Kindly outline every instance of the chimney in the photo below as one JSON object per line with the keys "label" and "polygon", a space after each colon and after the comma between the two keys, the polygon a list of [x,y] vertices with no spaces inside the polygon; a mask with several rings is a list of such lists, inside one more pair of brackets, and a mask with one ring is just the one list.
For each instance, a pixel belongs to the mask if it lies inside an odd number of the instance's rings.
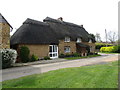
{"label": "chimney", "polygon": [[83,27],[83,25],[79,25],[82,27]]}
{"label": "chimney", "polygon": [[58,18],[59,21],[63,21],[63,18],[61,17]]}

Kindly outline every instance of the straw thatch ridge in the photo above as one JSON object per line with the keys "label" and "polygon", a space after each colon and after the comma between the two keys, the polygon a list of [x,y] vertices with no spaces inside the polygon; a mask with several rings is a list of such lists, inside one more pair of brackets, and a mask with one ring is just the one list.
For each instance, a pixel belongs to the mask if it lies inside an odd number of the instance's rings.
{"label": "straw thatch ridge", "polygon": [[95,41],[96,40],[92,37],[90,35],[84,28],[80,26],[75,24],[62,21],[54,19],[48,17],[44,19],[43,22],[42,22],[35,20],[31,19],[27,19],[19,29],[18,28],[16,32],[15,32],[11,38],[11,45],[20,44],[58,44],[60,39],[61,40],[63,39],[67,36],[68,36],[72,39],[70,40],[76,41],[77,38],[82,38],[82,41],[87,42],[88,42],[91,38],[94,43]]}

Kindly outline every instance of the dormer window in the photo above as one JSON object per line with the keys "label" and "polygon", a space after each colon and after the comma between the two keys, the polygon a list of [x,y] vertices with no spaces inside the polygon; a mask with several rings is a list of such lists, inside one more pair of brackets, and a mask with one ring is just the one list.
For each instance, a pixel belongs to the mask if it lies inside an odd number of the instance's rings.
{"label": "dormer window", "polygon": [[65,37],[65,42],[70,42],[70,37]]}
{"label": "dormer window", "polygon": [[75,42],[79,43],[82,42],[81,38],[77,38],[77,41]]}
{"label": "dormer window", "polygon": [[90,38],[89,43],[92,43],[92,40]]}

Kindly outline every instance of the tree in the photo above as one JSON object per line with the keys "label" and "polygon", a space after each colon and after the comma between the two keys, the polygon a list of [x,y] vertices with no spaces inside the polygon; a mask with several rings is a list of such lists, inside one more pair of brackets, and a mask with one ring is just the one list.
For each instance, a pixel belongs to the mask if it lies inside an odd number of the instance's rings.
{"label": "tree", "polygon": [[113,31],[109,31],[108,34],[108,40],[112,43],[114,43],[117,39],[117,33]]}
{"label": "tree", "polygon": [[97,32],[95,36],[96,42],[102,42],[101,39],[99,32],[98,34]]}
{"label": "tree", "polygon": [[95,38],[95,35],[91,33],[89,35],[93,38]]}

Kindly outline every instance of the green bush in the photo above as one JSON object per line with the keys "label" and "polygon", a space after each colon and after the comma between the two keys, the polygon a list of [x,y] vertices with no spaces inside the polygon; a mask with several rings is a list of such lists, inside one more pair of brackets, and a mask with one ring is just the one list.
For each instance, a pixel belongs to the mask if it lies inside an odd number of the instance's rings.
{"label": "green bush", "polygon": [[66,52],[65,57],[71,57],[72,55],[73,54],[67,53]]}
{"label": "green bush", "polygon": [[59,56],[59,58],[64,58],[65,56],[62,52]]}
{"label": "green bush", "polygon": [[31,57],[30,61],[33,62],[33,61],[37,61],[38,59],[38,57],[33,54]]}
{"label": "green bush", "polygon": [[100,43],[95,43],[96,46],[95,47],[96,49],[100,49],[102,47],[106,47],[106,45],[109,46],[114,46],[112,44]]}
{"label": "green bush", "polygon": [[108,47],[101,47],[100,51],[103,52],[105,52],[116,53],[120,53],[120,45],[116,46],[112,46]]}
{"label": "green bush", "polygon": [[25,63],[29,61],[30,60],[29,57],[30,52],[29,48],[25,46],[21,46],[20,49],[20,56],[21,62]]}
{"label": "green bush", "polygon": [[50,60],[50,57],[49,56],[45,56],[44,59],[45,60]]}
{"label": "green bush", "polygon": [[79,57],[81,55],[78,53],[73,53],[73,57]]}
{"label": "green bush", "polygon": [[16,50],[10,49],[1,49],[0,52],[0,57],[2,60],[2,67],[3,69],[11,67],[13,63],[15,63],[17,57],[17,53]]}

